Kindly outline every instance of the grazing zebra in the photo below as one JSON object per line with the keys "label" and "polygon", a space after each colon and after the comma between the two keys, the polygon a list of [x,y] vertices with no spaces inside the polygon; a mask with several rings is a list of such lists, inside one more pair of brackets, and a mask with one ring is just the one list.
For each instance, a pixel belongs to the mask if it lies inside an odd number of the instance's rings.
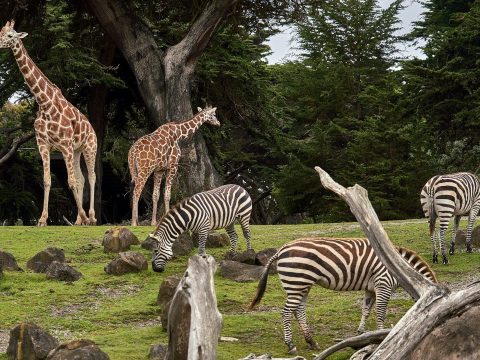
{"label": "grazing zebra", "polygon": [[[285,341],[291,354],[296,353],[296,347],[292,340],[291,322],[293,314],[297,319],[305,339],[311,348],[318,348],[317,344],[313,339],[306,321],[306,303],[308,294],[312,286],[316,283],[325,288],[335,290],[344,291],[365,290],[362,308],[362,317],[358,329],[359,333],[364,332],[367,318],[373,305],[376,300],[377,328],[382,329],[384,325],[387,305],[393,291],[398,287],[398,283],[376,255],[368,239],[362,238],[345,239],[341,238],[304,238],[287,243],[274,255],[269,260],[259,282],[256,296],[250,305],[250,310],[261,300],[265,291],[269,272],[269,268],[274,261],[278,259],[277,268],[281,283],[287,294],[287,299],[282,314]],[[423,260],[413,251],[403,248],[397,248],[402,257],[408,262],[421,274],[432,281],[436,282],[435,274]]]}
{"label": "grazing zebra", "polygon": [[445,246],[445,235],[451,217],[454,217],[453,232],[449,253],[453,256],[455,249],[455,237],[460,221],[462,215],[468,214],[468,222],[466,238],[466,242],[467,252],[472,252],[471,241],[472,229],[477,215],[480,208],[480,182],[476,176],[466,172],[434,176],[426,183],[421,192],[420,201],[425,215],[429,220],[429,224],[433,253],[433,262],[438,263],[437,250],[435,236],[435,227],[437,216],[439,219],[439,241],[444,265],[448,263]]}
{"label": "grazing zebra", "polygon": [[153,252],[152,267],[155,272],[162,272],[167,262],[173,257],[172,246],[177,237],[185,231],[190,230],[198,234],[199,244],[199,254],[204,257],[206,240],[210,230],[225,228],[231,241],[231,252],[236,253],[238,236],[234,228],[234,221],[238,219],[245,237],[248,251],[251,249],[249,224],[252,206],[252,201],[247,191],[238,185],[229,184],[207,191],[196,194],[183,200],[173,208],[168,211],[150,237],[158,241]]}

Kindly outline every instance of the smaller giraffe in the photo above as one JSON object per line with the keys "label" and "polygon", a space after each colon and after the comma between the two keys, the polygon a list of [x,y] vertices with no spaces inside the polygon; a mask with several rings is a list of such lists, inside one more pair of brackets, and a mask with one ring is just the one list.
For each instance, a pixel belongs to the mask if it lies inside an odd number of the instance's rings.
{"label": "smaller giraffe", "polygon": [[[36,140],[43,163],[44,177],[44,197],[43,210],[37,226],[47,226],[49,193],[51,185],[50,162],[50,151],[55,148],[61,152],[65,161],[68,175],[68,184],[73,194],[78,210],[76,224],[96,224],[94,205],[94,189],[96,178],[94,170],[97,147],[97,140],[96,135],[89,121],[78,109],[65,99],[60,89],[48,79],[32,60],[24,47],[21,39],[28,35],[23,32],[17,33],[14,29],[13,19],[0,30],[0,48],[11,48],[19,68],[28,86],[38,105],[37,117],[34,123]],[[86,163],[90,188],[90,205],[88,219],[82,206],[84,179],[80,166],[80,161],[82,153]]]}
{"label": "smaller giraffe", "polygon": [[128,163],[134,189],[132,199],[132,226],[138,226],[138,202],[142,191],[149,176],[154,172],[153,207],[151,225],[156,225],[157,221],[157,206],[159,198],[162,178],[165,174],[165,191],[164,195],[165,213],[168,212],[171,192],[171,185],[176,174],[181,153],[179,142],[192,136],[201,125],[206,122],[212,125],[219,126],[220,124],[215,115],[216,108],[207,107],[203,110],[198,107],[198,113],[189,120],[178,122],[169,122],[160,126],[157,130],[138,139],[131,147],[128,154]]}

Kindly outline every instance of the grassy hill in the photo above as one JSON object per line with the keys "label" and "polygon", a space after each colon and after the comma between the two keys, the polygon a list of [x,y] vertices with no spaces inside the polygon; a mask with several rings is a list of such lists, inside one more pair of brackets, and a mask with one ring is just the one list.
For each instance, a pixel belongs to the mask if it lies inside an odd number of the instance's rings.
{"label": "grassy hill", "polygon": [[[9,329],[22,321],[31,321],[46,329],[61,341],[83,338],[94,340],[112,359],[146,359],[151,345],[168,342],[167,335],[160,327],[160,308],[155,304],[160,283],[166,276],[184,272],[188,257],[181,257],[169,263],[164,274],[153,273],[151,269],[143,273],[113,276],[104,273],[104,266],[116,255],[103,253],[101,241],[108,227],[52,227],[43,228],[29,227],[0,227],[0,249],[12,253],[22,268],[26,269],[26,263],[33,255],[49,246],[62,247],[70,264],[83,273],[84,277],[71,285],[46,279],[45,275],[29,272],[5,272],[0,282],[0,359],[5,359],[5,339]],[[286,356],[280,312],[286,299],[285,294],[276,275],[270,275],[265,296],[259,307],[253,312],[244,311],[256,292],[257,283],[235,283],[216,274],[215,281],[218,305],[224,321],[222,336],[236,337],[240,341],[233,343],[219,342],[218,359],[230,360],[244,357],[250,353],[262,354],[268,352],[278,357]],[[315,339],[322,349],[334,344],[335,340],[355,335],[361,314],[360,307],[363,292],[336,292],[315,287],[309,295],[307,314]],[[257,251],[269,247],[278,247],[286,242],[299,237],[332,236],[345,237],[364,236],[357,223],[334,224],[281,225],[277,226],[252,226],[252,246]],[[431,248],[426,220],[384,222],[384,226],[393,243],[416,250],[431,264]],[[480,253],[467,254],[460,247],[458,254],[451,256],[449,265],[436,264],[432,267],[441,281],[455,287],[479,277]],[[413,303],[404,290],[398,290],[389,304],[386,325],[392,326]],[[295,322],[294,337],[300,355],[310,358],[313,352],[308,349]],[[153,228],[152,227],[130,228],[142,241]],[[228,249],[210,249],[206,251],[220,261]],[[347,359],[352,351],[345,351],[334,355],[331,359]],[[131,249],[141,252],[149,259],[152,254],[136,245]],[[368,329],[375,329],[375,313],[366,325]],[[240,249],[245,249],[245,243],[240,235]],[[463,221],[460,228],[465,228]]]}

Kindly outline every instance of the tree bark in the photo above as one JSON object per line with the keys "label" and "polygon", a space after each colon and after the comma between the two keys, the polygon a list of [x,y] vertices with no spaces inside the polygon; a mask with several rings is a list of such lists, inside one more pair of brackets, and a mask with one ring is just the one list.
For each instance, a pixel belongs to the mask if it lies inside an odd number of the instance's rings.
{"label": "tree bark", "polygon": [[[97,137],[97,150],[95,166],[96,181],[95,188],[95,192],[94,207],[97,220],[97,224],[102,224],[102,190],[103,168],[102,158],[103,156],[103,146],[108,119],[105,116],[105,106],[109,90],[108,86],[102,85],[96,85],[89,93],[87,104],[88,118],[94,129]],[[106,41],[99,58],[99,62],[106,66],[110,66],[113,62],[116,47],[112,42]],[[88,185],[85,189],[89,189]]]}
{"label": "tree bark", "polygon": [[196,254],[189,259],[188,267],[176,290],[171,303],[168,318],[168,329],[169,341],[166,359],[187,359],[191,360],[210,359],[216,359],[216,349],[222,326],[222,316],[218,310],[214,284],[214,276],[216,265],[214,258],[208,255],[204,258]]}
{"label": "tree bark", "polygon": [[[480,306],[480,282],[476,282],[469,285],[463,290],[453,293],[446,287],[440,284],[434,284],[421,276],[408,265],[395,250],[380,222],[368,198],[367,191],[359,185],[346,189],[337,183],[320,167],[315,167],[317,172],[324,187],[336,193],[346,201],[368,238],[377,255],[383,263],[410,295],[418,300],[415,304],[402,318],[368,359],[373,360],[389,359],[391,360],[412,358],[412,354],[423,339],[435,329],[447,321],[460,315],[472,308]],[[448,344],[455,352],[455,347],[459,348],[466,344]],[[474,352],[476,346],[470,346]]]}

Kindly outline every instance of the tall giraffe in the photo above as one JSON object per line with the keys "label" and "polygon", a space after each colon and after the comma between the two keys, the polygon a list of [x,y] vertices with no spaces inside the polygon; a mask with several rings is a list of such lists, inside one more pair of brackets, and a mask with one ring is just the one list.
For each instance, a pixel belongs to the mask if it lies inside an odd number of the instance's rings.
{"label": "tall giraffe", "polygon": [[[73,193],[78,210],[78,214],[75,224],[96,224],[94,205],[94,189],[96,178],[94,169],[97,146],[97,140],[95,132],[86,117],[74,106],[64,98],[60,89],[47,78],[31,59],[22,43],[21,39],[28,35],[23,32],[17,33],[14,29],[13,19],[0,30],[0,48],[11,48],[20,70],[30,90],[39,106],[34,126],[37,143],[42,160],[44,173],[44,195],[43,210],[37,226],[47,226],[49,193],[51,185],[50,162],[50,150],[55,149],[60,151],[64,158],[68,174],[68,184]],[[80,160],[82,152],[87,166],[90,189],[90,206],[88,219],[82,206],[83,192],[85,180],[80,167]]]}
{"label": "tall giraffe", "polygon": [[149,176],[154,172],[153,207],[151,224],[156,225],[157,204],[159,199],[161,182],[165,172],[165,191],[164,195],[165,213],[169,210],[169,206],[171,191],[171,185],[176,174],[181,153],[179,141],[188,138],[193,135],[202,124],[206,122],[216,126],[221,125],[215,115],[216,108],[207,107],[205,110],[198,108],[198,113],[191,119],[179,122],[169,122],[160,126],[157,130],[138,139],[131,147],[128,154],[128,163],[134,187],[132,202],[132,226],[138,225],[138,202],[142,191]]}

